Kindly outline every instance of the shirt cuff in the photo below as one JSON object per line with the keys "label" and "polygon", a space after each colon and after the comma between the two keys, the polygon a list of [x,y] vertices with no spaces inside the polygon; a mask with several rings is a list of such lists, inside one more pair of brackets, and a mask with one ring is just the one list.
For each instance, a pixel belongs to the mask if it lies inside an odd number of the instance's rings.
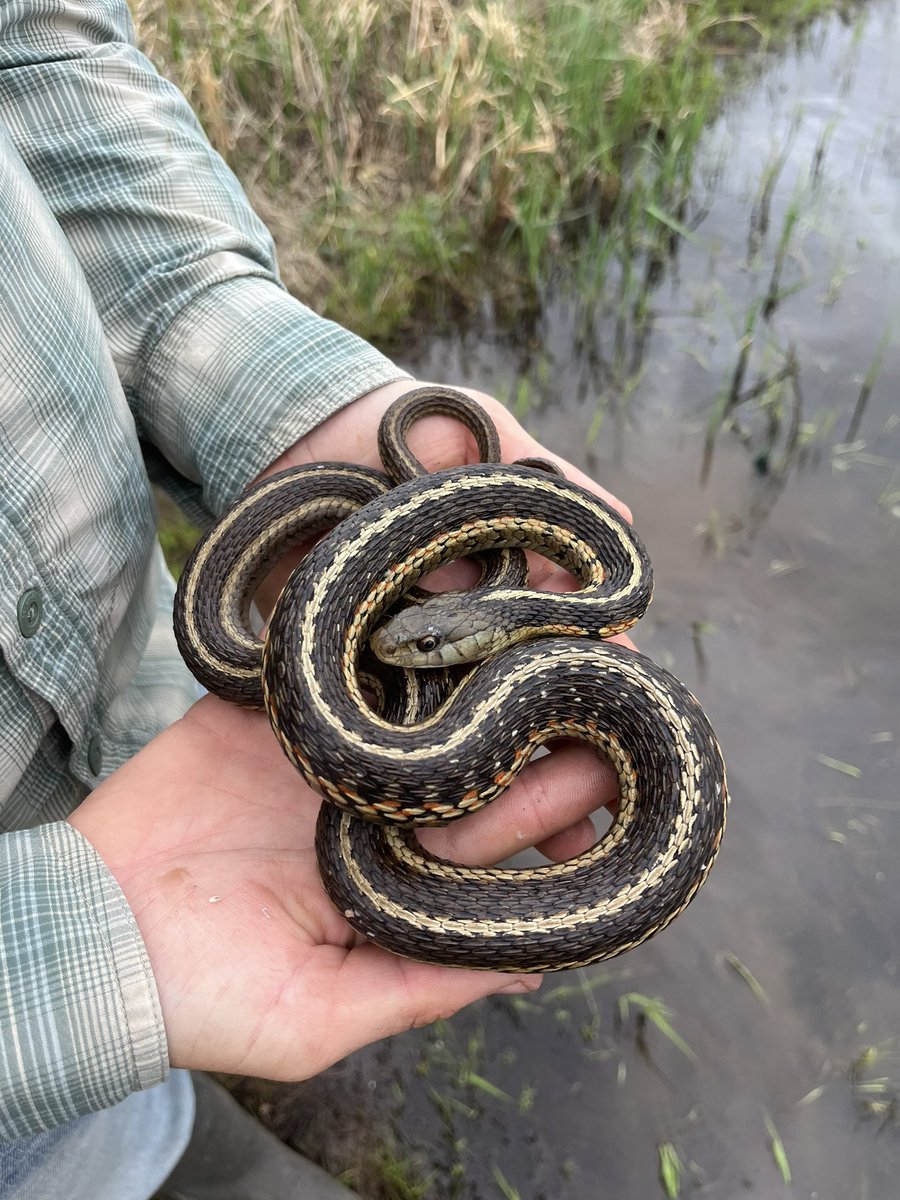
{"label": "shirt cuff", "polygon": [[198,499],[205,511],[217,516],[265,468],[306,433],[343,406],[384,384],[409,376],[363,340],[333,322],[321,318],[274,283],[251,275],[242,275],[208,288],[174,319],[149,358],[140,384],[140,414],[148,428],[138,431],[159,450],[175,473],[201,489]]}
{"label": "shirt cuff", "polygon": [[137,924],[118,883],[88,841],[68,823],[58,822],[0,837],[0,1051],[0,1140],[11,1140],[47,1130],[86,1113],[110,1107],[131,1093],[163,1082],[169,1071],[165,1032],[155,981]]}

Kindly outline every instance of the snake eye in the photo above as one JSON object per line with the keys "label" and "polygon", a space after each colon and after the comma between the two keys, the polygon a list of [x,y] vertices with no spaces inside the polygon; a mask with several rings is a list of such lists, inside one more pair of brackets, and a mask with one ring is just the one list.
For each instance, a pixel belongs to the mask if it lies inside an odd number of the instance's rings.
{"label": "snake eye", "polygon": [[416,644],[417,650],[422,653],[428,653],[432,651],[438,646],[439,640],[437,636],[433,634],[427,634],[417,639]]}

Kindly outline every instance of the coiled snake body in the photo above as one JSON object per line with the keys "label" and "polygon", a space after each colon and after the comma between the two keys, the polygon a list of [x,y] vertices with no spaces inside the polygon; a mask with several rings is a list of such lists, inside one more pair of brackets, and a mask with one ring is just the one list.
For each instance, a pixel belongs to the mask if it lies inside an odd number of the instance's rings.
{"label": "coiled snake body", "polygon": [[[392,487],[378,473],[346,464],[321,464],[271,477],[246,494],[199,545],[179,584],[175,627],[182,653],[206,687],[245,704],[264,704],[282,748],[309,784],[324,796],[315,839],[324,886],[350,923],[373,941],[396,952],[430,962],[515,971],[551,970],[595,962],[635,946],[669,923],[691,901],[715,858],[723,831],[727,798],[723,763],[714,734],[697,701],[678,680],[644,656],[604,640],[640,618],[653,591],[649,561],[631,526],[594,494],[536,465],[484,463],[424,475],[414,460],[397,472],[414,476]],[[620,802],[611,827],[590,851],[563,863],[523,868],[465,867],[436,858],[420,848],[413,827],[448,822],[478,808],[506,789],[539,746],[558,737],[585,740],[610,759],[619,780]],[[419,578],[443,563],[475,553],[533,549],[567,567],[582,584],[576,592],[554,593],[533,590],[500,571],[492,584],[409,608],[382,630],[380,624]],[[247,622],[252,586],[283,546],[340,519],[296,569],[276,604],[262,651]],[[477,655],[489,651],[444,698],[416,708],[417,672],[409,673],[410,654],[436,664]],[[362,663],[371,641],[384,664],[378,686],[389,690],[391,676],[407,680],[407,725],[379,714],[365,695]],[[404,444],[409,413],[459,411],[455,394],[433,389],[402,399],[384,421],[387,436]],[[467,425],[480,420],[460,401]],[[457,651],[443,646],[446,624]],[[482,457],[496,457],[496,447],[481,445]]]}

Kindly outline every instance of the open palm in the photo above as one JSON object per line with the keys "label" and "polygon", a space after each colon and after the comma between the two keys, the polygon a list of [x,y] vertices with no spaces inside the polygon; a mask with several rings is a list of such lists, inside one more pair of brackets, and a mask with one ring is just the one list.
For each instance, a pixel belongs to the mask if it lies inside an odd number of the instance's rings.
{"label": "open palm", "polygon": [[[72,823],[93,843],[120,883],[137,920],[157,981],[173,1065],[289,1079],[308,1077],[367,1042],[448,1015],[482,995],[537,986],[539,980],[431,966],[407,961],[364,942],[333,907],[319,881],[313,845],[318,799],[284,757],[264,717],[208,696],[106,781],[72,814]],[[616,796],[611,771],[584,749],[569,746],[528,768],[515,788],[493,805],[444,830],[429,831],[429,846],[471,863],[497,860],[537,842],[553,857],[564,857],[584,848],[594,839],[586,813]]]}

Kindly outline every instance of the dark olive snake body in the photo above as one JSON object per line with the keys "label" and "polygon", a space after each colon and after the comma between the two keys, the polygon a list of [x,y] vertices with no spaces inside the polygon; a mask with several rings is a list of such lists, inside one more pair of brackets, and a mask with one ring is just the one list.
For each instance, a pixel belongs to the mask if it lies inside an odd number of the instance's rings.
{"label": "dark olive snake body", "polygon": [[[238,702],[265,706],[284,751],[310,785],[325,797],[317,828],[317,853],[324,886],[355,929],[387,949],[430,962],[515,971],[553,970],[612,957],[652,936],[685,908],[705,878],[721,842],[727,801],[724,767],[714,734],[696,699],[673,676],[641,655],[604,640],[639,620],[653,593],[649,559],[632,527],[593,493],[536,465],[484,463],[426,474],[408,454],[404,481],[391,488],[378,473],[345,464],[329,464],[274,476],[247,494],[199,545],[179,584],[175,626],[182,652],[205,686]],[[475,810],[505,790],[539,745],[564,736],[586,741],[611,760],[620,781],[620,804],[611,827],[591,850],[567,862],[523,869],[460,867],[425,854],[411,832],[416,825],[442,824]],[[406,681],[405,725],[375,712],[363,686],[371,634],[424,574],[457,557],[506,550],[532,549],[566,566],[581,582],[577,592],[549,593],[523,587],[521,570],[488,568],[480,586],[453,599],[481,631],[502,627],[502,649],[475,665],[446,698],[419,702],[417,679],[428,672],[381,666],[382,678]],[[343,517],[297,567],[277,602],[266,636],[260,690],[259,645],[247,628],[248,593],[277,546]],[[444,602],[410,609],[430,648]],[[409,418],[402,399],[385,420],[389,440],[404,446]],[[379,655],[391,662],[390,638],[382,631],[373,641]],[[438,412],[454,412],[454,395],[441,390]],[[415,413],[433,410],[419,391]],[[480,454],[496,458],[497,451],[479,441]]]}

